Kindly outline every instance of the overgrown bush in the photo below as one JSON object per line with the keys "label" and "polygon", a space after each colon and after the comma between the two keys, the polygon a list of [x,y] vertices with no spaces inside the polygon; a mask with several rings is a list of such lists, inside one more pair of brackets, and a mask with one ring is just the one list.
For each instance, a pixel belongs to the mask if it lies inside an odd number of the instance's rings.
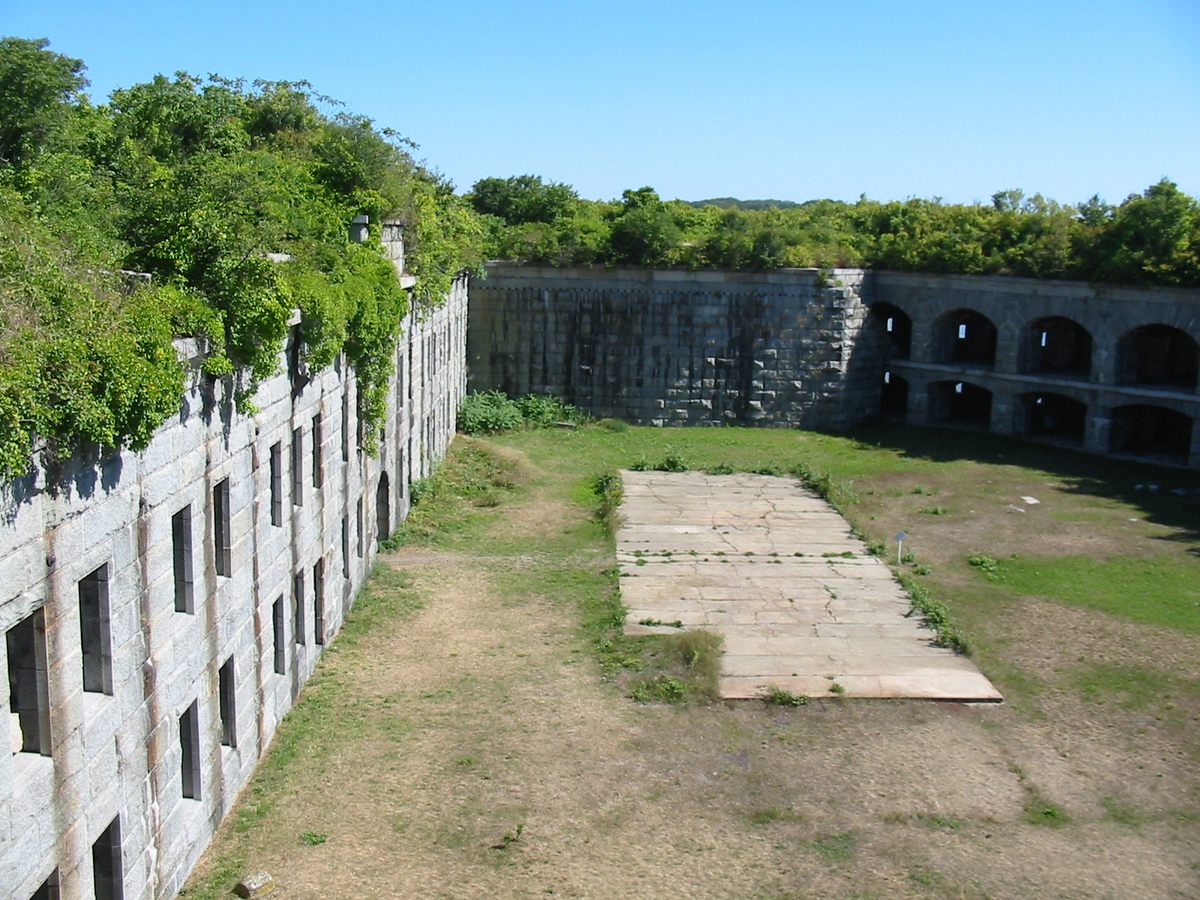
{"label": "overgrown bush", "polygon": [[471,392],[460,403],[457,420],[457,430],[468,435],[491,434],[520,428],[525,422],[518,404],[501,391]]}
{"label": "overgrown bush", "polygon": [[623,499],[623,485],[620,475],[615,472],[605,472],[594,477],[592,486],[594,494],[598,497],[599,502],[596,514],[598,520],[605,525],[610,532],[614,532],[619,524],[618,515],[618,510]]}
{"label": "overgrown bush", "polygon": [[500,390],[469,393],[461,402],[456,426],[460,432],[471,435],[480,434],[492,434],[523,428],[548,428],[561,422],[578,423],[585,417],[574,407],[548,395],[529,394],[514,400]]}

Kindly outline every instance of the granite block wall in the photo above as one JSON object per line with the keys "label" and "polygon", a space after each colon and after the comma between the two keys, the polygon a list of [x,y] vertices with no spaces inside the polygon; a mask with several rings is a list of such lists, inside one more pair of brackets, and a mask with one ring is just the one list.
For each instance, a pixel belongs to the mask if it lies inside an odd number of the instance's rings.
{"label": "granite block wall", "polygon": [[[1200,466],[1200,291],[1139,289],[995,276],[934,275],[846,269],[761,272],[702,272],[588,267],[559,269],[495,262],[470,287],[468,362],[471,389],[553,394],[593,414],[653,425],[751,425],[843,429],[874,415],[898,416],[912,423],[980,428],[1177,465]],[[1079,358],[1063,366],[1063,353]],[[1154,362],[1167,353],[1169,365]]]}
{"label": "granite block wall", "polygon": [[[466,278],[458,280],[444,307],[408,317],[399,343],[382,442],[375,457],[358,449],[354,372],[341,362],[320,373],[288,372],[283,353],[280,374],[261,385],[254,416],[234,411],[230,384],[200,375],[200,347],[179,343],[191,376],[177,417],[159,429],[147,450],[71,459],[0,488],[0,663],[8,673],[0,692],[0,895],[30,898],[44,885],[57,885],[63,897],[90,896],[111,858],[115,881],[126,899],[171,897],[179,890],[345,616],[377,555],[378,541],[408,513],[411,481],[426,475],[447,449],[465,383]],[[399,272],[404,264],[396,232],[385,229]]]}
{"label": "granite block wall", "polygon": [[865,411],[857,407],[869,402],[871,383],[861,377],[870,367],[857,340],[868,314],[860,296],[864,273],[857,270],[794,270],[772,273],[699,272],[633,269],[556,269],[492,263],[485,279],[471,281],[468,350],[471,387],[503,390],[511,394],[552,393],[592,414],[658,425],[741,424],[845,428]]}

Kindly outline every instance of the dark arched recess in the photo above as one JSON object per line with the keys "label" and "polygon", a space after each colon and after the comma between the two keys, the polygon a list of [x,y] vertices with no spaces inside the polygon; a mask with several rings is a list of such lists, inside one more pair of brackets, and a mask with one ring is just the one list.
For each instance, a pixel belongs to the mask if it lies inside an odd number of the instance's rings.
{"label": "dark arched recess", "polygon": [[934,362],[988,368],[994,366],[997,340],[997,328],[986,316],[972,310],[962,309],[946,313],[934,323]]}
{"label": "dark arched recess", "polygon": [[1022,351],[1022,372],[1041,373],[1072,377],[1086,378],[1091,372],[1092,338],[1089,332],[1075,321],[1064,317],[1046,317],[1030,323],[1025,330]]}
{"label": "dark arched recess", "polygon": [[908,314],[895,305],[884,302],[877,302],[870,307],[872,319],[888,338],[890,349],[890,359],[909,359],[911,350],[912,322]]}
{"label": "dark arched recess", "polygon": [[1112,452],[1140,455],[1175,462],[1187,462],[1190,453],[1193,422],[1191,417],[1177,411],[1157,406],[1136,404],[1119,407],[1113,410],[1111,416],[1110,448]]}
{"label": "dark arched recess", "polygon": [[1022,422],[1020,433],[1026,436],[1063,442],[1081,446],[1084,438],[1087,408],[1083,402],[1060,394],[1044,392],[1032,392],[1019,396]]}
{"label": "dark arched recess", "polygon": [[988,428],[991,420],[992,392],[977,385],[961,381],[933,382],[929,387],[929,399],[930,419],[934,422],[973,427]]}
{"label": "dark arched recess", "polygon": [[1194,339],[1179,329],[1164,324],[1150,324],[1133,329],[1122,336],[1118,344],[1118,381],[1123,384],[1142,385],[1172,390],[1195,391],[1200,370],[1200,347]]}

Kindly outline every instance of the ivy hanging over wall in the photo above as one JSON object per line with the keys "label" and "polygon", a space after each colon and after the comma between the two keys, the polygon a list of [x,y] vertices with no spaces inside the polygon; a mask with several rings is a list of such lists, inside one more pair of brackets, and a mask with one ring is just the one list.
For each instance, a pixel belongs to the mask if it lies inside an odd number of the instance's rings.
{"label": "ivy hanging over wall", "polygon": [[[301,310],[301,358],[310,371],[325,368],[343,351],[355,369],[368,449],[372,449],[382,419],[395,342],[410,302],[379,242],[378,222],[399,219],[406,237],[408,269],[418,277],[413,300],[424,307],[439,303],[459,272],[480,267],[482,234],[479,218],[445,180],[412,158],[413,145],[363,117],[346,113],[304,83],[199,79],[183,73],[122,89],[98,107],[86,96],[83,62],[51,52],[44,40],[0,39],[0,476],[11,478],[28,470],[34,440],[41,439],[52,454],[68,454],[86,445],[144,447],[157,427],[177,410],[184,377],[171,339],[184,335],[205,340],[205,374],[234,379],[239,407],[251,410],[257,385],[276,372],[293,308]],[[373,224],[366,244],[348,240],[348,222],[365,212]],[[122,272],[150,273],[149,285]]]}

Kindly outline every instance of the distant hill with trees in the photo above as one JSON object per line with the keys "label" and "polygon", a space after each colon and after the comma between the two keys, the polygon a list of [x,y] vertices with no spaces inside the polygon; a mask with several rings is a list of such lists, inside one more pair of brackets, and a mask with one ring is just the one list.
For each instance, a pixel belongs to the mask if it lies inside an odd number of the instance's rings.
{"label": "distant hill with trees", "polygon": [[804,202],[715,200],[665,202],[650,186],[624,192],[619,201],[585,201],[569,186],[526,175],[512,178],[485,178],[467,196],[485,221],[488,256],[556,265],[600,263],[718,269],[857,266],[938,273],[1002,274],[1136,285],[1200,286],[1200,204],[1166,178],[1114,205],[1095,197],[1079,204],[1065,204],[1017,189],[998,191],[987,204],[953,204],[917,198],[894,202],[862,198],[853,203],[823,199]]}
{"label": "distant hill with trees", "polygon": [[699,208],[711,206],[723,209],[756,210],[763,210],[775,208],[784,209],[800,206],[802,204],[792,201],[770,199],[758,200],[742,200],[730,197],[723,197],[696,201],[685,201],[691,206]]}

